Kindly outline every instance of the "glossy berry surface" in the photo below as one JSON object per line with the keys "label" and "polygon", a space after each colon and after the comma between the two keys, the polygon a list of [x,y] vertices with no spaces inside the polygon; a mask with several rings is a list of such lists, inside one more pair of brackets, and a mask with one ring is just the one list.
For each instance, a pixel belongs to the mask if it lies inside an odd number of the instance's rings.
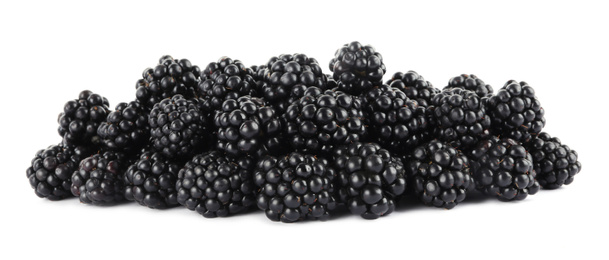
{"label": "glossy berry surface", "polygon": [[307,219],[326,220],[330,217],[330,212],[336,207],[336,200],[334,196],[333,180],[335,176],[333,168],[329,166],[327,160],[310,155],[296,152],[280,157],[267,156],[258,161],[254,174],[254,180],[257,187],[256,196],[256,201],[259,209],[263,210],[268,218],[274,221],[291,222]]}
{"label": "glossy berry surface", "polygon": [[228,57],[222,57],[216,62],[211,62],[204,70],[202,76],[203,80],[198,84],[198,92],[205,111],[219,110],[225,101],[231,99],[237,99],[242,96],[258,96],[256,89],[256,82],[253,76],[253,70],[245,66],[241,61],[232,59]]}
{"label": "glossy berry surface", "polygon": [[116,106],[115,110],[109,113],[105,121],[100,124],[97,130],[97,133],[101,140],[102,146],[107,149],[120,151],[123,150],[132,150],[136,151],[148,143],[150,134],[150,129],[148,123],[148,117],[145,109],[138,101],[133,101],[129,103],[120,103]]}
{"label": "glossy berry surface", "polygon": [[124,175],[124,197],[130,201],[135,201],[144,206],[155,209],[160,209],[178,206],[177,197],[176,184],[178,172],[183,165],[178,161],[169,160],[160,153],[156,153],[152,151],[147,151],[142,153],[137,161],[128,167]]}
{"label": "glossy berry surface", "polygon": [[580,172],[581,168],[581,164],[578,160],[578,153],[566,145],[561,143],[560,139],[550,136],[548,133],[542,132],[527,144],[526,147],[532,156],[534,168],[537,174],[536,178],[543,189],[556,189],[564,185],[568,185],[572,183],[576,174]]}
{"label": "glossy berry surface", "polygon": [[472,188],[474,183],[470,171],[468,158],[462,153],[448,144],[435,140],[416,148],[409,156],[405,157],[404,161],[407,171],[410,184],[414,193],[421,201],[427,205],[449,209],[453,208],[465,199],[468,191]]}
{"label": "glossy berry surface", "polygon": [[395,200],[406,191],[406,181],[405,172],[402,161],[396,157],[392,156],[389,151],[374,143],[366,143],[356,142],[351,144],[342,146],[334,150],[334,166],[337,172],[337,185],[341,202],[345,203],[352,214],[359,215],[366,219],[375,219],[389,214],[395,210]]}
{"label": "glossy berry surface", "polygon": [[333,77],[338,83],[338,89],[344,92],[354,95],[358,95],[365,92],[374,87],[382,84],[382,78],[386,71],[383,61],[382,55],[375,50],[371,45],[363,45],[356,41],[344,45],[336,51],[329,65],[330,69],[333,73]]}
{"label": "glossy berry surface", "polygon": [[472,74],[461,74],[461,75],[454,77],[449,80],[448,85],[443,89],[459,88],[472,91],[476,93],[481,98],[485,97],[489,97],[493,95],[493,87],[487,84],[482,80],[476,76]]}
{"label": "glossy berry surface", "polygon": [[501,201],[521,200],[525,199],[528,195],[536,194],[540,187],[536,179],[536,173],[533,167],[533,159],[531,155],[521,144],[514,140],[509,138],[500,138],[493,136],[488,139],[480,142],[471,152],[471,164],[476,188],[488,195],[497,197]]}
{"label": "glossy berry surface", "polygon": [[58,119],[59,128],[58,129],[59,134],[63,139],[64,144],[69,145],[80,145],[91,146],[98,145],[100,141],[97,135],[97,130],[99,125],[104,122],[109,112],[109,104],[106,98],[87,90],[80,92],[78,99],[69,101],[65,104],[63,112],[59,114]]}
{"label": "glossy berry surface", "polygon": [[123,180],[127,162],[125,154],[113,152],[105,152],[102,154],[96,154],[86,158],[80,162],[78,169],[74,172],[71,178],[72,182],[71,189],[72,194],[80,199],[81,203],[94,204],[111,204],[124,200],[123,191],[124,185]]}
{"label": "glossy berry surface", "polygon": [[409,71],[405,73],[398,72],[393,75],[390,80],[387,81],[387,85],[389,85],[393,88],[403,91],[407,97],[418,102],[419,105],[422,106],[427,107],[431,105],[431,101],[433,97],[436,94],[440,92],[440,90],[434,87],[430,82],[425,80],[421,75],[414,71]]}

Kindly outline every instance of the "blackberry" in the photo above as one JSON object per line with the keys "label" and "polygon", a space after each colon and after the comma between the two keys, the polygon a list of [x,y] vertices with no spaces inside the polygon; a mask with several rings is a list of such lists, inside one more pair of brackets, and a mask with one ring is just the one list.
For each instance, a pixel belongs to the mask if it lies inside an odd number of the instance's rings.
{"label": "blackberry", "polygon": [[349,95],[340,91],[335,91],[327,90],[322,94],[314,96],[304,96],[297,102],[288,107],[287,111],[281,116],[285,124],[285,133],[287,140],[292,147],[300,151],[317,154],[330,154],[332,150],[335,146],[360,141],[358,140],[366,138],[367,132],[363,110],[362,100],[358,97]]}
{"label": "blackberry", "polygon": [[159,59],[159,63],[153,68],[146,68],[142,74],[142,79],[138,80],[136,84],[136,99],[145,107],[147,111],[151,110],[155,104],[166,98],[170,98],[175,95],[179,94],[187,98],[191,98],[195,97],[196,88],[200,80],[201,74],[200,68],[194,65],[187,59],[175,59],[168,55],[164,55]]}
{"label": "blackberry", "polygon": [[370,122],[370,131],[375,141],[393,152],[404,153],[416,147],[427,138],[428,124],[428,119],[426,113],[426,107],[419,106],[417,102],[408,98],[403,92],[395,88],[391,88],[386,84],[368,91],[365,96],[366,101],[365,112],[366,117]]}
{"label": "blackberry", "polygon": [[287,54],[283,54],[277,57],[272,57],[268,62],[265,71],[264,78],[264,82],[261,87],[261,93],[267,101],[277,109],[279,113],[284,112],[288,106],[303,96],[309,87],[315,87],[322,91],[326,90],[327,79],[316,59],[298,53],[293,55]]}
{"label": "blackberry", "polygon": [[123,191],[124,186],[123,181],[127,160],[125,154],[118,152],[105,152],[102,154],[96,154],[86,158],[81,161],[77,170],[72,174],[71,181],[72,179],[71,191],[73,195],[79,198],[82,203],[93,204],[109,204],[119,202],[124,200]]}
{"label": "blackberry", "polygon": [[468,158],[462,153],[446,143],[441,142],[436,139],[416,148],[410,155],[406,156],[404,162],[406,166],[409,181],[413,192],[421,201],[427,205],[448,209],[452,209],[466,198],[467,191],[473,187],[474,182],[471,175]]}
{"label": "blackberry", "polygon": [[214,118],[214,123],[217,128],[217,146],[218,150],[226,152],[229,157],[237,158],[243,155],[248,155],[256,157],[268,151],[273,151],[280,150],[281,143],[279,137],[282,130],[282,125],[273,108],[269,106],[265,106],[263,99],[248,96],[244,96],[237,99],[226,100],[223,104],[221,111],[217,112]]}
{"label": "blackberry", "polygon": [[333,73],[333,77],[338,83],[338,89],[352,95],[359,95],[382,83],[382,78],[386,70],[381,54],[379,53],[370,45],[363,46],[360,42],[355,41],[344,45],[336,51],[334,57],[330,62],[330,69]]}
{"label": "blackberry", "polygon": [[472,91],[476,93],[481,98],[485,97],[489,97],[493,95],[493,87],[487,84],[476,76],[472,74],[461,74],[461,75],[454,77],[450,79],[448,85],[444,89],[456,88],[460,88]]}
{"label": "blackberry", "polygon": [[139,159],[129,166],[124,175],[124,197],[130,201],[135,201],[144,206],[155,209],[160,209],[167,208],[179,205],[177,199],[176,183],[179,170],[182,165],[181,162],[167,159],[163,154],[150,151],[145,151],[140,155]]}
{"label": "blackberry", "polygon": [[31,186],[34,190],[36,195],[41,198],[46,198],[50,200],[60,200],[72,196],[70,191],[72,183],[71,178],[72,174],[78,167],[80,160],[88,156],[92,153],[90,148],[86,146],[69,146],[61,143],[57,145],[52,145],[45,149],[39,150],[31,161],[31,165],[26,171],[26,175],[29,180]]}
{"label": "blackberry", "polygon": [[69,101],[65,104],[63,112],[59,114],[58,119],[59,126],[58,131],[63,140],[66,145],[81,145],[90,146],[99,144],[99,138],[97,135],[98,126],[105,120],[109,112],[109,104],[106,98],[87,90],[80,92],[78,99]]}
{"label": "blackberry", "polygon": [[477,189],[488,195],[495,196],[502,201],[521,200],[526,198],[528,194],[533,195],[539,190],[540,186],[536,179],[536,173],[533,167],[532,157],[526,149],[518,142],[509,138],[499,138],[492,135],[489,139],[481,141],[471,153],[471,163],[475,184]]}
{"label": "blackberry", "polygon": [[533,161],[533,166],[537,175],[536,178],[540,185],[545,189],[557,189],[563,185],[567,185],[573,182],[575,175],[581,171],[581,164],[578,160],[578,154],[575,150],[571,150],[570,147],[561,143],[560,139],[551,137],[548,133],[542,132],[525,145],[532,157]]}
{"label": "blackberry", "polygon": [[405,93],[407,97],[416,101],[417,101],[420,106],[427,107],[431,106],[431,101],[434,95],[440,92],[440,90],[434,87],[429,81],[425,81],[423,77],[414,71],[409,71],[405,73],[399,72],[395,73],[392,77],[387,83],[389,85],[393,88],[396,88],[400,90]]}
{"label": "blackberry", "polygon": [[185,99],[182,95],[176,95],[171,98],[167,98],[156,104],[150,113],[148,118],[148,122],[150,127],[151,141],[153,148],[170,158],[189,155],[201,147],[204,133],[203,129],[206,122],[205,117],[200,113],[196,99],[192,100]]}
{"label": "blackberry", "polygon": [[267,156],[260,160],[254,172],[254,182],[258,188],[256,198],[257,204],[260,209],[265,211],[267,217],[273,221],[292,222],[306,219],[327,220],[330,216],[330,212],[336,207],[336,201],[333,195],[334,189],[332,184],[336,172],[329,165],[327,160],[308,154],[294,152],[282,157]]}
{"label": "blackberry", "polygon": [[144,107],[138,101],[133,101],[129,103],[120,103],[116,106],[115,111],[110,112],[107,117],[105,122],[102,122],[97,129],[97,133],[101,139],[102,144],[105,148],[113,150],[137,150],[142,147],[148,142],[150,134],[150,129],[148,123],[148,118]]}
{"label": "blackberry", "polygon": [[434,121],[434,135],[441,141],[447,142],[451,145],[462,150],[467,151],[477,144],[481,140],[486,138],[490,135],[491,119],[487,113],[481,98],[472,91],[456,88],[444,90],[435,95],[432,100]]}
{"label": "blackberry", "polygon": [[514,80],[510,80],[499,90],[497,94],[491,97],[488,102],[489,112],[492,116],[492,120],[493,128],[497,134],[514,139],[520,142],[527,142],[540,133],[545,125],[546,120],[544,116],[545,112],[535,94],[535,90],[525,82],[518,82]]}
{"label": "blackberry", "polygon": [[264,78],[266,74],[267,65],[262,65],[256,66],[258,65],[254,65],[250,67],[250,68],[252,72],[252,76],[254,80],[256,83],[256,89],[261,89],[264,83]]}
{"label": "blackberry", "polygon": [[334,162],[338,177],[337,186],[339,189],[338,193],[341,201],[347,205],[351,213],[361,216],[366,219],[375,219],[381,216],[387,215],[394,211],[395,207],[395,200],[406,191],[406,182],[405,171],[401,160],[391,155],[389,151],[381,148],[378,144],[356,142],[351,144],[339,147],[334,152]]}
{"label": "blackberry", "polygon": [[210,111],[219,110],[225,100],[232,99],[236,99],[242,96],[250,95],[251,96],[258,96],[256,90],[256,82],[252,76],[253,71],[245,66],[241,61],[232,59],[228,57],[221,57],[218,61],[210,63],[203,72],[203,79],[198,86],[198,90],[202,98],[203,106],[206,111]]}
{"label": "blackberry", "polygon": [[176,184],[177,194],[177,201],[182,205],[189,209],[197,212],[205,217],[223,217],[245,211],[254,203],[254,184],[252,180],[252,172],[256,162],[250,157],[245,156],[237,159],[230,159],[217,151],[212,151],[206,153],[197,155],[184,166],[179,172]]}

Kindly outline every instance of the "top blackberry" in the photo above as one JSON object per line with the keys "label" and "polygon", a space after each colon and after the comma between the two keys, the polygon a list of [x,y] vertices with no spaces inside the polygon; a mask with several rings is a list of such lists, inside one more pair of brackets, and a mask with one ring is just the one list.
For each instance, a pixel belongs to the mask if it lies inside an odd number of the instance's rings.
{"label": "top blackberry", "polygon": [[58,120],[59,126],[58,131],[65,144],[70,145],[82,145],[89,146],[99,144],[99,138],[97,135],[98,126],[105,120],[109,112],[109,103],[106,98],[87,90],[80,92],[78,99],[69,101],[65,104],[63,112],[59,114]]}
{"label": "top blackberry", "polygon": [[356,41],[346,44],[335,52],[335,56],[330,62],[330,69],[333,73],[333,77],[338,83],[338,89],[352,95],[359,95],[382,83],[382,78],[386,71],[381,54],[377,52],[371,45],[363,45]]}
{"label": "top blackberry", "polygon": [[457,88],[461,88],[467,90],[473,91],[480,97],[490,97],[493,93],[493,89],[490,85],[486,84],[480,79],[476,76],[472,74],[464,74],[457,76],[450,79],[448,85],[443,89]]}

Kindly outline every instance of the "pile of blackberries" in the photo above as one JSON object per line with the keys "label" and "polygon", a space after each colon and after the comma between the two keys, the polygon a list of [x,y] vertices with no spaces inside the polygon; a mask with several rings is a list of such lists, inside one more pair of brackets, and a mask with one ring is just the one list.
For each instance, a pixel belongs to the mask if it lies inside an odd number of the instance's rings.
{"label": "pile of blackberries", "polygon": [[367,219],[374,219],[394,212],[400,199],[413,195],[426,205],[450,209],[465,200],[470,191],[476,190],[504,201],[521,200],[543,188],[554,189],[571,183],[581,168],[577,153],[542,130],[545,124],[544,111],[532,87],[526,83],[511,80],[495,93],[492,87],[473,75],[464,74],[452,78],[441,91],[414,71],[398,72],[383,84],[382,79],[386,71],[382,56],[371,46],[353,42],[341,47],[330,62],[331,75],[324,74],[316,59],[302,54],[285,54],[272,57],[265,65],[246,67],[241,61],[223,57],[202,70],[188,60],[162,56],[155,68],[147,68],[136,84],[135,99],[118,105],[112,110],[107,99],[90,91],[82,91],[77,99],[68,101],[58,119],[61,142],[37,152],[26,173],[31,185],[39,197],[57,200],[73,196],[88,204],[105,205],[131,201],[156,209],[184,206],[206,217],[223,217],[258,208],[271,220],[289,222],[307,219],[327,220],[337,208],[343,205],[353,213]]}

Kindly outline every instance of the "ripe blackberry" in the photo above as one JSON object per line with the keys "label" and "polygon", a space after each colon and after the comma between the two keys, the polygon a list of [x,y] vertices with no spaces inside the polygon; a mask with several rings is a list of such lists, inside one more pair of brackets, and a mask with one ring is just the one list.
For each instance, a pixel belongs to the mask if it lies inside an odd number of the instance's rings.
{"label": "ripe blackberry", "polygon": [[195,91],[201,76],[201,72],[199,67],[194,65],[187,59],[175,59],[168,55],[160,57],[158,65],[154,68],[146,68],[142,74],[142,79],[138,80],[136,84],[136,98],[149,112],[155,104],[166,98],[170,98],[175,95],[179,94],[187,98],[191,98],[195,97]]}
{"label": "ripe blackberry", "polygon": [[326,90],[327,79],[316,59],[308,57],[304,54],[283,54],[277,57],[272,57],[268,62],[265,71],[264,78],[264,82],[261,87],[260,91],[264,98],[268,102],[277,109],[279,113],[283,113],[287,108],[291,104],[303,96],[309,87],[315,87],[322,91]]}
{"label": "ripe blackberry", "polygon": [[292,222],[306,219],[327,220],[330,216],[330,212],[336,207],[336,201],[333,195],[334,189],[332,184],[335,173],[326,160],[312,155],[294,152],[282,157],[267,156],[260,160],[254,172],[254,181],[258,189],[256,197],[257,204],[260,209],[265,211],[267,217],[273,221]]}
{"label": "ripe blackberry", "polygon": [[356,142],[351,144],[339,147],[334,152],[334,161],[338,179],[338,184],[340,200],[347,205],[352,214],[359,215],[366,219],[375,219],[381,216],[387,215],[394,211],[395,205],[395,200],[406,191],[406,182],[405,171],[401,160],[391,155],[389,151],[381,148],[378,144]]}
{"label": "ripe blackberry", "polygon": [[101,123],[97,130],[97,133],[101,139],[102,145],[106,148],[112,150],[124,150],[126,149],[136,151],[147,143],[150,135],[150,131],[147,114],[144,107],[138,101],[133,101],[129,103],[119,103],[116,107],[115,111],[109,113],[105,121]]}
{"label": "ripe blackberry", "polygon": [[489,97],[493,95],[493,87],[487,84],[476,76],[472,74],[461,74],[461,75],[454,77],[450,79],[448,85],[444,89],[456,88],[460,88],[472,91],[476,93],[481,98],[485,97]]}
{"label": "ripe blackberry", "polygon": [[254,204],[254,184],[252,180],[252,172],[256,162],[250,157],[244,156],[237,159],[230,159],[217,151],[209,152],[197,155],[182,168],[179,172],[176,184],[177,194],[177,201],[182,205],[189,209],[197,212],[205,217],[223,217],[244,211]]}
{"label": "ripe blackberry", "polygon": [[366,138],[367,130],[364,121],[362,101],[359,97],[349,95],[340,91],[335,91],[327,90],[322,94],[314,96],[304,96],[297,102],[288,107],[287,111],[282,115],[282,119],[285,123],[285,131],[286,137],[291,146],[299,151],[317,154],[330,154],[332,150],[335,146],[360,141],[358,140]]}
{"label": "ripe blackberry", "polygon": [[204,134],[202,130],[206,122],[205,118],[199,111],[197,100],[190,100],[186,99],[181,95],[176,95],[171,98],[167,98],[156,104],[150,113],[148,118],[148,122],[150,127],[151,141],[152,147],[169,158],[184,156],[188,155],[200,148]]}
{"label": "ripe blackberry", "polygon": [[59,126],[58,130],[59,134],[63,138],[63,142],[68,145],[82,145],[89,146],[99,144],[99,138],[97,132],[98,127],[105,119],[109,112],[109,104],[106,98],[87,90],[80,92],[78,99],[69,101],[65,104],[63,112],[59,114],[58,119]]}
{"label": "ripe blackberry", "polygon": [[250,95],[251,96],[258,96],[256,90],[256,82],[253,77],[253,71],[245,66],[241,61],[232,59],[228,57],[221,57],[218,61],[210,63],[203,72],[203,80],[199,83],[198,88],[203,104],[202,104],[206,111],[210,111],[219,110],[225,100],[232,99],[236,99],[242,96]]}
{"label": "ripe blackberry", "polygon": [[71,181],[72,179],[71,191],[73,195],[79,198],[82,203],[93,204],[110,204],[124,200],[123,191],[124,184],[123,182],[124,174],[127,162],[126,155],[119,152],[105,152],[102,154],[96,154],[86,158],[81,161],[77,170],[72,174]]}
{"label": "ripe blackberry", "polygon": [[217,128],[217,136],[218,140],[217,145],[218,150],[226,152],[228,156],[235,158],[245,155],[256,157],[268,151],[273,151],[280,150],[281,143],[279,136],[282,130],[282,125],[279,118],[272,107],[265,105],[262,99],[248,96],[244,96],[237,99],[230,99],[225,101],[222,106],[222,110],[216,113],[214,119],[214,123]]}
{"label": "ripe blackberry", "polygon": [[412,99],[417,101],[420,106],[427,107],[431,105],[431,101],[434,95],[440,92],[440,90],[434,87],[429,81],[425,81],[423,77],[414,71],[409,71],[405,73],[399,72],[395,73],[392,77],[387,83],[389,85],[393,88],[396,88],[400,90],[405,93],[408,98]]}
{"label": "ripe blackberry", "polygon": [[526,148],[532,156],[534,169],[537,175],[536,178],[540,185],[545,189],[557,189],[563,185],[567,185],[573,182],[575,175],[581,171],[581,164],[578,160],[578,154],[575,150],[571,150],[570,147],[561,143],[560,139],[551,136],[544,132],[541,133],[526,144]]}
{"label": "ripe blackberry", "polygon": [[345,45],[336,51],[334,57],[330,62],[330,69],[333,73],[333,77],[338,83],[338,89],[352,95],[359,95],[382,83],[382,78],[386,70],[381,54],[379,53],[370,45],[363,46],[360,42],[355,41]]}
{"label": "ripe blackberry", "polygon": [[394,152],[404,153],[414,148],[424,141],[427,137],[428,125],[428,121],[426,113],[426,107],[419,106],[417,102],[408,98],[403,92],[395,88],[391,88],[387,84],[373,89],[366,93],[365,97],[366,103],[365,110],[365,115],[370,122],[370,131],[375,141],[380,143],[384,147]]}
{"label": "ripe blackberry", "polygon": [[535,94],[535,90],[525,82],[518,82],[514,80],[510,80],[492,97],[488,101],[489,112],[492,116],[492,122],[493,128],[497,134],[514,139],[520,142],[527,142],[540,133],[545,125],[546,120],[544,116],[545,112]]}
{"label": "ripe blackberry", "polygon": [[432,99],[434,123],[434,135],[440,140],[446,142],[459,149],[466,151],[470,149],[474,146],[481,140],[487,138],[490,134],[491,120],[486,110],[480,97],[472,91],[456,88],[444,90],[436,95]]}
{"label": "ripe blackberry", "polygon": [[539,190],[540,186],[536,179],[536,173],[533,167],[532,157],[520,143],[510,138],[499,138],[492,135],[489,139],[481,141],[471,153],[471,164],[476,188],[488,195],[495,196],[502,201],[521,200],[526,198],[528,194],[533,195]]}
{"label": "ripe blackberry", "polygon": [[90,148],[86,146],[68,146],[61,143],[57,145],[52,145],[45,149],[39,150],[31,162],[31,166],[26,170],[26,174],[31,186],[35,190],[35,194],[41,198],[47,198],[50,200],[60,200],[72,196],[70,189],[72,184],[71,179],[72,174],[78,167],[80,160],[88,156],[92,153]]}
{"label": "ripe blackberry", "polygon": [[124,197],[130,201],[135,201],[144,206],[155,209],[160,209],[167,208],[179,205],[177,199],[176,183],[179,169],[183,165],[178,161],[168,159],[160,153],[151,151],[147,151],[142,153],[137,161],[129,166],[124,175]]}
{"label": "ripe blackberry", "polygon": [[418,147],[408,156],[404,160],[412,190],[421,201],[427,205],[449,209],[453,208],[465,199],[467,191],[472,188],[474,183],[471,176],[467,158],[464,154],[447,144],[436,140],[434,140]]}

